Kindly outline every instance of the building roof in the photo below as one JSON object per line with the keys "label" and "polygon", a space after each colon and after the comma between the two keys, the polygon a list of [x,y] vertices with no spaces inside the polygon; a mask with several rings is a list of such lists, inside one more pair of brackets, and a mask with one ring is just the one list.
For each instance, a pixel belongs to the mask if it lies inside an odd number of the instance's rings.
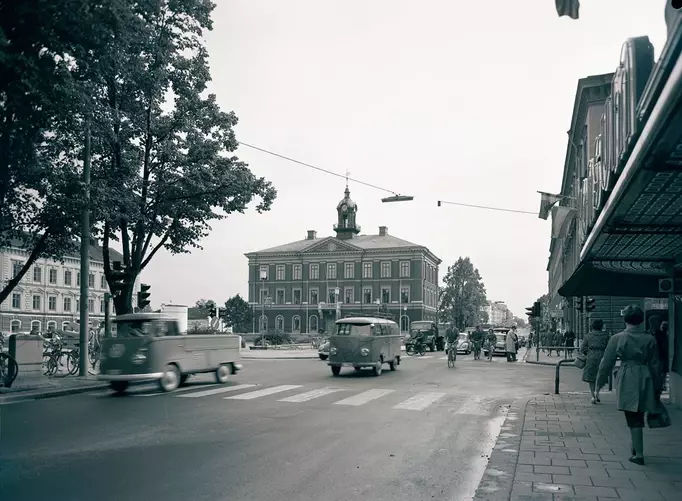
{"label": "building roof", "polygon": [[[89,255],[92,261],[102,262],[104,261],[102,247],[94,243],[91,243]],[[80,259],[80,243],[75,241],[75,249],[67,252],[63,257],[69,257],[77,259]],[[12,239],[6,248],[12,248],[26,250],[24,242],[20,239]],[[109,249],[110,255],[110,260],[112,261],[123,260],[123,255],[119,252],[111,248]]]}
{"label": "building roof", "polygon": [[[335,237],[326,237],[300,240],[273,247],[252,252],[245,254],[247,257],[251,256],[267,254],[278,254],[303,253],[312,250],[317,247],[321,248],[333,241],[337,246],[337,250],[342,251],[354,251],[392,250],[407,249],[422,249],[430,253],[430,251],[427,247],[394,236],[389,234],[384,235],[360,235],[356,236],[351,239],[339,239]],[[434,255],[433,257],[440,263],[442,261]]]}

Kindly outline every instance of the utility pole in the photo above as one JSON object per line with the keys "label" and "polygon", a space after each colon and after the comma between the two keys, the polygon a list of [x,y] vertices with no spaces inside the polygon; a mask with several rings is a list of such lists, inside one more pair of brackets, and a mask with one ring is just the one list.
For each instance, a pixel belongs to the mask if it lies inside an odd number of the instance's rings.
{"label": "utility pole", "polygon": [[80,271],[80,348],[79,371],[80,377],[88,376],[88,345],[89,323],[89,276],[90,242],[90,173],[91,151],[91,131],[90,120],[88,116],[86,124],[84,152],[83,175],[84,195],[82,213]]}

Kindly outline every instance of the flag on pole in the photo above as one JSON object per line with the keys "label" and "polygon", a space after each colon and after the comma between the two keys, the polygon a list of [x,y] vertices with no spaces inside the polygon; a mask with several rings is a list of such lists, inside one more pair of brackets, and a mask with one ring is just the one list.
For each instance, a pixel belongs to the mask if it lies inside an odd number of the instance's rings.
{"label": "flag on pole", "polygon": [[538,191],[541,195],[541,203],[538,217],[542,219],[547,220],[550,211],[553,206],[564,198],[563,196]]}
{"label": "flag on pole", "polygon": [[559,17],[567,16],[570,18],[575,20],[579,18],[579,10],[580,4],[579,0],[555,0],[556,9]]}

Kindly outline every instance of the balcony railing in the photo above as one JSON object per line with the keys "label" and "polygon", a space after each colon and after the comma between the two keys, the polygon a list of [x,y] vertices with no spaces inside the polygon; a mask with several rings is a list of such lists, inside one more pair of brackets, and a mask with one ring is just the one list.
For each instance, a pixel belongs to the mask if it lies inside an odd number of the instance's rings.
{"label": "balcony railing", "polygon": [[361,231],[361,226],[359,225],[351,226],[347,226],[336,224],[334,224],[333,227],[334,230],[343,229],[351,229],[355,230],[359,232]]}

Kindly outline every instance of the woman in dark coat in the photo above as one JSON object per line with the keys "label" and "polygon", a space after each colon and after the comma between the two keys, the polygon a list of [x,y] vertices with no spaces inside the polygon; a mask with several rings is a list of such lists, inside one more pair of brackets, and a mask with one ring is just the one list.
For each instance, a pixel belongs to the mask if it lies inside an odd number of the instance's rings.
{"label": "woman in dark coat", "polygon": [[626,327],[625,331],[615,334],[608,342],[597,376],[597,387],[601,388],[607,383],[609,375],[613,370],[617,358],[621,358],[621,365],[616,376],[616,389],[617,409],[624,411],[626,421],[631,433],[632,445],[632,456],[629,461],[643,466],[643,430],[645,423],[645,413],[656,412],[662,386],[661,370],[657,345],[655,338],[641,328],[645,314],[639,306],[628,306],[623,312]]}
{"label": "woman in dark coat", "polygon": [[582,380],[588,382],[593,404],[600,402],[599,395],[599,388],[596,388],[597,375],[601,361],[608,343],[609,337],[607,333],[603,331],[603,320],[594,320],[591,325],[592,329],[585,337],[580,348],[580,353],[586,357],[586,362],[583,371]]}

